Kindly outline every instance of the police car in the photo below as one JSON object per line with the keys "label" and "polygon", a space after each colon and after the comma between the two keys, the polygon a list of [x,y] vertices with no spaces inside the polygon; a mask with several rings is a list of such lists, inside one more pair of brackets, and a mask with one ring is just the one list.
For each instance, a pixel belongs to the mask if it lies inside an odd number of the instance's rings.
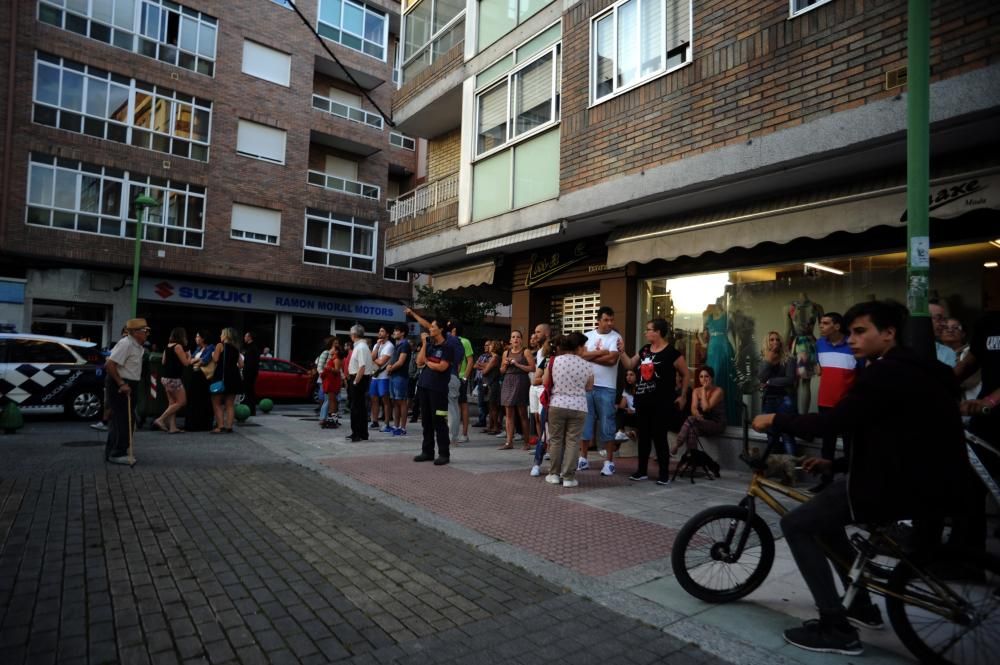
{"label": "police car", "polygon": [[0,333],[0,403],[13,402],[25,413],[63,412],[72,417],[83,420],[90,420],[100,416],[103,406],[103,361],[96,344],[69,338],[27,334]]}

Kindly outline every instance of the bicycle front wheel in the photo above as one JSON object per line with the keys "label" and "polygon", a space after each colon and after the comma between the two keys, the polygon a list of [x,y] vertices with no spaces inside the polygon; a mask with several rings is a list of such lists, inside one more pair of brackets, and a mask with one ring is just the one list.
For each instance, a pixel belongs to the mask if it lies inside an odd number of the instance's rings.
{"label": "bicycle front wheel", "polygon": [[1000,652],[1000,559],[984,553],[945,550],[930,563],[918,569],[902,561],[898,564],[889,578],[886,608],[891,624],[902,642],[922,663],[958,665],[977,665],[994,662]]}
{"label": "bicycle front wheel", "polygon": [[[738,506],[717,506],[702,511],[689,520],[679,532],[673,546],[671,557],[673,571],[678,582],[685,591],[706,602],[721,603],[739,599],[754,591],[763,583],[773,564],[775,551],[773,535],[764,520],[757,515],[748,522],[748,510]],[[738,557],[735,553],[744,532],[748,538]]]}

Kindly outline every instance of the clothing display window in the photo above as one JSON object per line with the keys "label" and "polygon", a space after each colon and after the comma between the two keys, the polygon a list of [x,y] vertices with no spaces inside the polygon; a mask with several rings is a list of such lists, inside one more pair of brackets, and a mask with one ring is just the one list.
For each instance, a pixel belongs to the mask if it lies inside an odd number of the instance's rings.
{"label": "clothing display window", "polygon": [[[658,277],[640,281],[639,316],[641,322],[663,317],[673,326],[676,346],[692,368],[712,367],[716,384],[724,389],[727,421],[734,426],[742,422],[742,409],[745,404],[751,416],[761,413],[761,391],[757,372],[767,338],[774,331],[781,336],[784,354],[795,367],[795,383],[787,392],[798,413],[815,412],[820,375],[817,348],[820,318],[831,312],[842,314],[856,303],[876,299],[891,299],[905,303],[906,255],[903,251],[871,255],[811,258],[791,262],[703,274]],[[1000,278],[1000,243],[980,242],[931,249],[931,295],[947,303],[952,317],[960,318],[968,332],[983,311],[984,292]],[[638,347],[642,342],[637,339],[631,342]]]}

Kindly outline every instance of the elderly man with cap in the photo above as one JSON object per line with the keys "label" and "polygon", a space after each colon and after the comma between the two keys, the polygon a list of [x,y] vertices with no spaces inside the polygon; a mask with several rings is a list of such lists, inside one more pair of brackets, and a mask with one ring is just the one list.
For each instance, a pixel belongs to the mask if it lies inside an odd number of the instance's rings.
{"label": "elderly man with cap", "polygon": [[128,465],[135,461],[129,459],[129,443],[135,421],[135,402],[141,374],[144,345],[150,330],[144,318],[129,319],[126,325],[126,333],[114,346],[105,364],[106,371],[107,393],[111,414],[110,427],[105,452],[106,461],[110,463]]}

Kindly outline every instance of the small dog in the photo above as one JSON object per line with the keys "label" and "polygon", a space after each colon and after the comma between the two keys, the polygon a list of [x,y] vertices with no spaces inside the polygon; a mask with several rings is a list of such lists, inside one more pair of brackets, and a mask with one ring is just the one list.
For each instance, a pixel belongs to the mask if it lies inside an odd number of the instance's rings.
{"label": "small dog", "polygon": [[[796,483],[796,467],[800,465],[805,456],[796,456],[784,454],[771,454],[767,456],[766,464],[766,468],[764,472],[765,477],[772,478],[779,478],[783,484],[794,487]],[[761,455],[760,449],[755,447],[750,449],[750,457],[753,459],[759,459]]]}
{"label": "small dog", "polygon": [[707,478],[713,480],[721,477],[720,473],[721,469],[720,465],[709,455],[705,451],[698,449],[689,449],[681,458],[676,467],[673,475],[672,480],[676,480],[678,475],[683,476],[685,472],[689,472],[691,483],[694,483],[694,475],[696,470],[701,469]]}

